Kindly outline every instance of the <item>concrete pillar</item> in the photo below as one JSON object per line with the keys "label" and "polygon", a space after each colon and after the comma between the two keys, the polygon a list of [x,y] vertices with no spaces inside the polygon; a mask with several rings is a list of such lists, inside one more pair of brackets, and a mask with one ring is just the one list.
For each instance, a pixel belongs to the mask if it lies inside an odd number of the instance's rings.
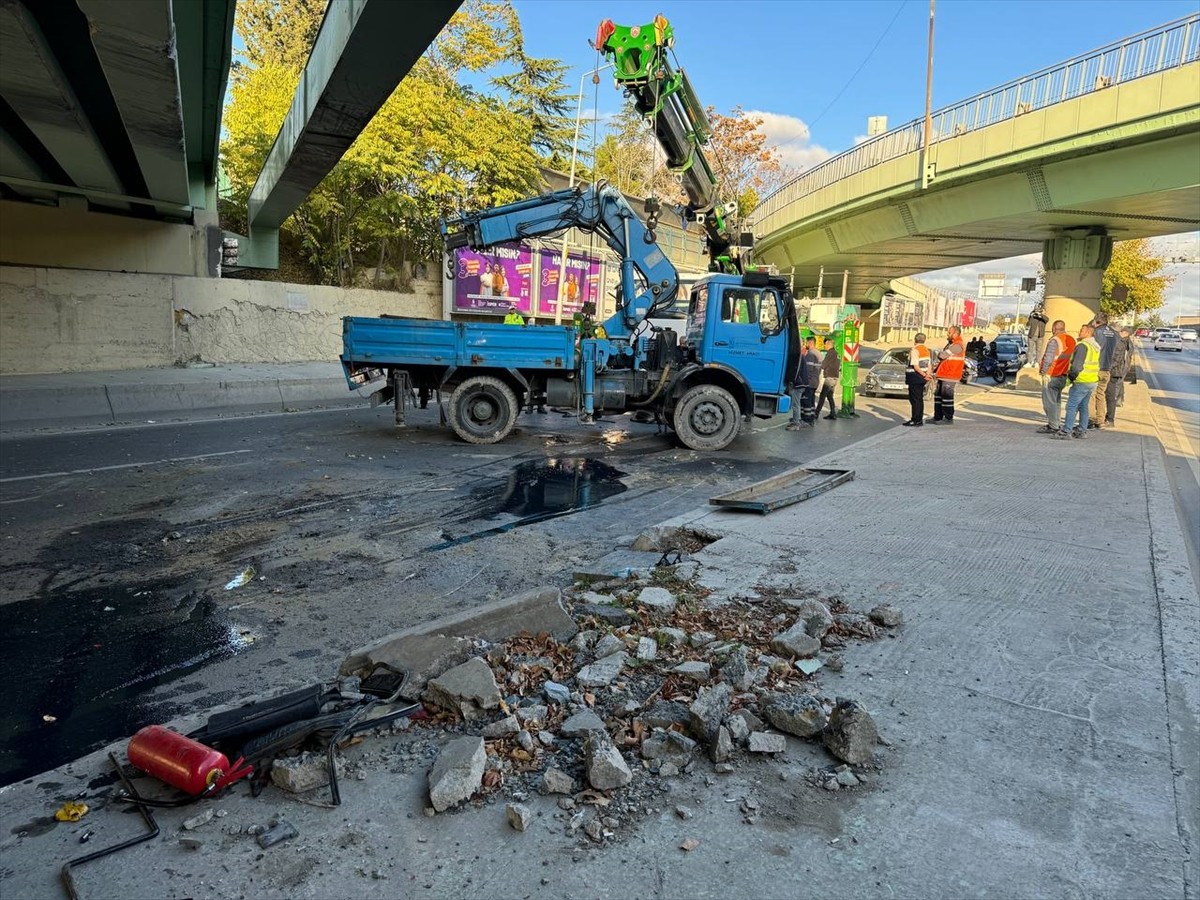
{"label": "concrete pillar", "polygon": [[1073,229],[1043,243],[1043,266],[1045,270],[1045,310],[1050,322],[1061,318],[1066,324],[1068,332],[1074,334],[1099,311],[1103,271],[1110,262],[1113,242],[1101,229]]}

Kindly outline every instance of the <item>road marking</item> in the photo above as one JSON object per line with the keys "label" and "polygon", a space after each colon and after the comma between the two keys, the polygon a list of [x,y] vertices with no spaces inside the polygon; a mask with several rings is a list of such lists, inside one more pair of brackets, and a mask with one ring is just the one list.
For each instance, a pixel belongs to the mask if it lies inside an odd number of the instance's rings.
{"label": "road marking", "polygon": [[144,462],[139,462],[74,470],[4,478],[0,478],[0,484],[58,477],[66,477],[83,474],[89,474],[133,468],[140,468],[175,463],[197,461],[213,458],[255,452],[249,449],[236,450]]}
{"label": "road marking", "polygon": [[[1200,460],[1197,445],[1175,409],[1163,401],[1154,405],[1158,414],[1152,417],[1161,442],[1170,455],[1177,455],[1183,458],[1196,481],[1200,484]],[[1169,391],[1159,387],[1151,387],[1147,384],[1152,401],[1188,396],[1176,391]],[[1143,352],[1142,357],[1143,367],[1158,381],[1161,376],[1149,362],[1149,357]]]}

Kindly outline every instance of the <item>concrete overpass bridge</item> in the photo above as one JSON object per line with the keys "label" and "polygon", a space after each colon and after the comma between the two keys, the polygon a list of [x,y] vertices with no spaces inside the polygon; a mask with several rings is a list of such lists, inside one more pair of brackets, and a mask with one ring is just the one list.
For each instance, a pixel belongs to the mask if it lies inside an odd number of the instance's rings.
{"label": "concrete overpass bridge", "polygon": [[1200,15],[1193,15],[1060,63],[935,112],[928,147],[923,146],[923,120],[917,120],[873,138],[805,172],[761,203],[751,217],[758,240],[755,257],[793,275],[798,292],[816,285],[822,268],[838,277],[849,270],[849,301],[877,307],[892,279],[945,268],[1043,251],[1048,311],[1075,329],[1098,308],[1100,276],[1110,257],[1112,241],[1176,233],[1200,228]]}

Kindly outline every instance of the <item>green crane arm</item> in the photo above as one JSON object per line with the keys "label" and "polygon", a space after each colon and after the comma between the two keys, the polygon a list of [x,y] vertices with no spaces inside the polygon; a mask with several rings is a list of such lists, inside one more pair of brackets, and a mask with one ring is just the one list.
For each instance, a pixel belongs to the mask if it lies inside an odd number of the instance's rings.
{"label": "green crane arm", "polygon": [[[659,14],[650,25],[620,26],[606,19],[599,25],[594,45],[613,64],[616,83],[633,102],[639,113],[653,124],[656,136],[666,155],[667,166],[679,178],[688,200],[686,216],[705,227],[711,271],[740,271],[727,217],[736,211],[736,204],[720,205],[718,196],[719,182],[703,150],[711,136],[711,126],[684,70],[672,66],[668,53],[674,42],[673,28],[665,17]],[[653,230],[660,207],[655,197],[647,200],[648,223]]]}

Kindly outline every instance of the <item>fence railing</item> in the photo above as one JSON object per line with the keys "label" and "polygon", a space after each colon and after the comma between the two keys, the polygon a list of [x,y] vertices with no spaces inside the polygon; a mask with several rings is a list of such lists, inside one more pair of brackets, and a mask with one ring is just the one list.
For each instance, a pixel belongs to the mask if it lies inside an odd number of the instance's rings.
{"label": "fence railing", "polygon": [[[951,138],[1075,98],[1200,59],[1200,13],[1130,37],[1021,78],[932,113],[931,146],[940,140]],[[807,170],[764,200],[751,215],[756,231],[766,234],[780,226],[765,227],[769,219],[803,197],[858,172],[922,149],[923,119],[918,119],[872,138]]]}

